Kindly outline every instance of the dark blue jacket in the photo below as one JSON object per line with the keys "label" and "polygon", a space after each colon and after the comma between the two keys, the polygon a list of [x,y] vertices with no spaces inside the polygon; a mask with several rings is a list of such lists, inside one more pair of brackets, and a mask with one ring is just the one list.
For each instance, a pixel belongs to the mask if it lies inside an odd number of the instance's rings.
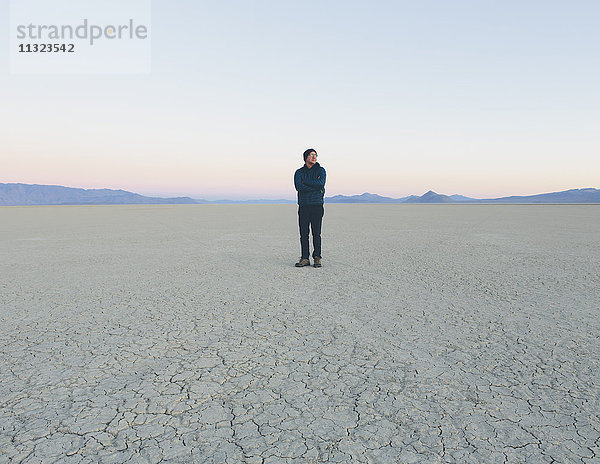
{"label": "dark blue jacket", "polygon": [[315,163],[315,165],[310,169],[305,165],[295,171],[294,180],[295,187],[298,193],[298,203],[300,206],[311,205],[322,205],[324,202],[326,175],[325,169],[318,164],[320,163]]}

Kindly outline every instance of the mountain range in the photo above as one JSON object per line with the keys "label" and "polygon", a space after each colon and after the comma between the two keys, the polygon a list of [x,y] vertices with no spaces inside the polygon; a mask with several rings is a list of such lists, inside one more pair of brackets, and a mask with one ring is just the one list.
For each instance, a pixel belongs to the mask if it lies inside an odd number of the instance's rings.
{"label": "mountain range", "polygon": [[348,196],[338,195],[325,198],[326,203],[371,203],[387,204],[392,203],[397,204],[401,203],[408,204],[488,204],[492,203],[507,204],[600,204],[600,189],[590,188],[574,189],[564,191],[524,196],[513,196],[483,199],[473,198],[457,194],[451,195],[439,194],[430,190],[421,196],[411,195],[406,197],[396,198],[385,197],[376,194],[366,193],[359,195]]}
{"label": "mountain range", "polygon": [[[83,189],[52,185],[35,185],[16,183],[0,183],[0,206],[35,205],[81,205],[148,204],[290,204],[296,201],[283,199],[275,200],[214,200],[195,199],[188,197],[176,197],[170,198],[150,197],[123,190],[99,189]],[[414,195],[398,198],[392,198],[370,193],[349,196],[337,195],[325,198],[325,203],[399,204],[487,204],[491,203],[510,204],[600,204],[600,189],[592,188],[585,188],[525,196],[513,196],[483,199],[473,198],[457,194],[451,195],[440,194],[430,190],[421,196]]]}

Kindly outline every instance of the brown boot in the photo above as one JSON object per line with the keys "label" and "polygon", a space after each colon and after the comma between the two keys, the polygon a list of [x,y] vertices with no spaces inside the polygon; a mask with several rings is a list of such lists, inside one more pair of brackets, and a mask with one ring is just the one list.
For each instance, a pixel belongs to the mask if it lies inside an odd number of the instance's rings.
{"label": "brown boot", "polygon": [[315,268],[322,267],[321,260],[321,258],[319,257],[314,257],[314,263],[313,265]]}
{"label": "brown boot", "polygon": [[309,259],[305,258],[301,258],[299,262],[294,265],[297,267],[303,267],[311,265]]}

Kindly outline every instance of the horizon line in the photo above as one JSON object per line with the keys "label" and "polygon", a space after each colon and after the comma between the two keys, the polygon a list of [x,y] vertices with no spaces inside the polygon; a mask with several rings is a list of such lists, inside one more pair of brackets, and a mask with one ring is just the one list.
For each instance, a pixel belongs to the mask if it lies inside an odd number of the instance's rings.
{"label": "horizon line", "polygon": [[[74,187],[57,184],[40,184],[38,183],[30,184],[22,182],[0,182],[0,184],[9,185],[20,185],[50,187],[57,187],[84,190],[98,190],[121,191],[152,198],[168,199],[187,198],[198,201],[208,201],[212,202],[225,201],[246,201],[250,202],[255,201],[296,201],[296,195],[292,198],[287,197],[273,197],[269,198],[261,197],[247,198],[233,198],[217,197],[210,195],[207,197],[199,197],[188,195],[176,195],[160,196],[166,194],[144,194],[122,188],[114,188],[98,187],[92,188],[78,187]],[[433,189],[429,189],[421,195],[411,194],[398,196],[400,197],[383,195],[366,191],[359,194],[331,194],[324,198],[332,198],[337,196],[350,197],[368,195],[374,195],[395,200],[421,196],[431,192],[439,195],[454,196],[456,195],[477,200],[495,199],[509,197],[529,196],[538,195],[576,190],[585,190],[592,189],[596,190],[599,188],[593,187],[583,187],[579,188],[572,188],[564,190],[554,190],[545,192],[529,194],[513,194],[496,197],[483,198],[464,195],[459,193],[447,194],[441,194]]]}

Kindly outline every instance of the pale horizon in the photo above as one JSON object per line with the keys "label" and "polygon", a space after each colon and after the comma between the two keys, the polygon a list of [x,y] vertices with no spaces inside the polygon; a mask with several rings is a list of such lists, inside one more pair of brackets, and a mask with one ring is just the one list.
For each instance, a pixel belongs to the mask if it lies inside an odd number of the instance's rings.
{"label": "pale horizon", "polygon": [[[140,190],[115,186],[110,187],[102,186],[94,186],[51,184],[40,182],[10,182],[0,181],[5,184],[16,183],[28,185],[40,185],[57,186],[80,189],[99,189],[122,190],[150,197],[166,198],[181,197],[188,197],[193,199],[214,201],[215,200],[231,200],[235,201],[248,200],[296,200],[296,195],[295,191],[291,197],[289,193],[277,194],[272,192],[263,194],[257,193],[252,193],[234,192],[219,194],[192,193],[176,190],[172,191]],[[412,195],[420,196],[431,190],[439,194],[450,195],[448,196],[457,194],[478,199],[497,198],[511,196],[524,196],[542,194],[576,189],[599,188],[594,186],[576,186],[545,191],[533,191],[525,193],[519,192],[517,193],[513,192],[491,196],[479,196],[476,194],[467,194],[462,191],[447,192],[434,188],[428,188],[415,192],[402,194],[390,193],[383,193],[379,191],[362,191],[334,192],[326,191],[326,197],[332,197],[338,195],[350,196],[357,195],[361,195],[365,193],[376,194],[385,197],[400,198]]]}
{"label": "pale horizon", "polygon": [[[600,12],[600,3],[582,2],[576,7],[554,2],[499,3],[455,2],[379,2],[377,7],[355,3],[326,3],[311,1],[296,6],[279,2],[206,4],[183,1],[176,6],[162,0],[152,1],[152,71],[148,74],[64,74],[11,74],[7,60],[0,61],[1,182],[121,189],[147,195],[216,199],[295,198],[292,175],[302,164],[301,153],[308,147],[316,148],[328,175],[326,195],[372,193],[396,198],[428,191],[482,198],[535,194],[596,186],[600,175],[600,136],[597,128],[600,117],[600,62],[596,45],[600,36],[595,20]],[[0,34],[9,37],[8,22],[1,22]],[[9,3],[0,5],[0,13],[8,17]]]}

